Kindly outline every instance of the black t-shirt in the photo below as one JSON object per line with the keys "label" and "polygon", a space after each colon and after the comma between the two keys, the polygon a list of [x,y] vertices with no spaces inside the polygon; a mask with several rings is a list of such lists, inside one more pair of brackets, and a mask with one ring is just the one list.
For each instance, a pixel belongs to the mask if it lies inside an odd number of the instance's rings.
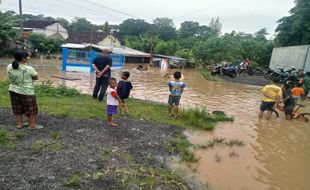
{"label": "black t-shirt", "polygon": [[130,92],[133,87],[131,83],[132,82],[126,81],[119,81],[117,88],[117,92],[118,96],[122,99],[127,99],[129,96]]}
{"label": "black t-shirt", "polygon": [[285,99],[288,98],[284,103],[285,106],[294,106],[295,104],[295,100],[293,96],[292,97],[291,89],[286,89],[283,94],[283,98]]}
{"label": "black t-shirt", "polygon": [[[108,64],[111,68],[112,64],[112,59],[110,57],[104,56],[98,56],[100,57],[96,57],[93,62],[95,64],[99,71],[105,70],[104,69]],[[111,69],[110,69],[104,73],[102,77],[105,76],[106,76],[110,77],[111,75]]]}

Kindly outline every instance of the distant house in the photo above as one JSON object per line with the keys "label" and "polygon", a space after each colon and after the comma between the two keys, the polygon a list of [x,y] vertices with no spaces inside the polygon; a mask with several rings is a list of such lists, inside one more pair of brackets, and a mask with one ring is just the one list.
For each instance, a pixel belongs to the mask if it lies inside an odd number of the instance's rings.
{"label": "distant house", "polygon": [[66,43],[80,44],[91,43],[89,44],[94,44],[102,46],[113,47],[121,47],[121,43],[120,42],[116,37],[111,34],[102,32],[78,32],[80,33],[76,33],[70,34],[69,38],[66,41]]}
{"label": "distant house", "polygon": [[59,22],[55,21],[36,20],[35,20],[28,20],[23,23],[23,30],[27,32],[31,32],[39,34],[43,34],[45,36],[49,38],[56,39],[64,40],[68,38],[68,33],[67,31]]}

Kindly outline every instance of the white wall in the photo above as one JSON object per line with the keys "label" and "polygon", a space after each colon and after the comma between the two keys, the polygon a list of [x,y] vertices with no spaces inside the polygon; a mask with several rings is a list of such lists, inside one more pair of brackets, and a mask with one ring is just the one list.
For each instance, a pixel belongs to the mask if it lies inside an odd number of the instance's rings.
{"label": "white wall", "polygon": [[[273,50],[269,68],[277,70],[278,67],[286,69],[292,68],[293,65],[297,69],[303,69],[307,72],[310,68],[310,58],[309,45],[305,45],[301,46],[296,46],[284,47],[274,48]],[[307,56],[309,57],[307,60]]]}
{"label": "white wall", "polygon": [[120,47],[121,45],[120,41],[114,37],[114,36],[110,34],[111,35],[109,35],[104,39],[102,41],[97,44],[103,46],[107,46],[110,47],[108,46]]}
{"label": "white wall", "polygon": [[57,32],[65,39],[69,38],[68,37],[68,33],[66,29],[62,27],[59,23],[55,23],[51,25],[47,27],[46,27],[45,31],[45,35],[48,37],[57,33]]}

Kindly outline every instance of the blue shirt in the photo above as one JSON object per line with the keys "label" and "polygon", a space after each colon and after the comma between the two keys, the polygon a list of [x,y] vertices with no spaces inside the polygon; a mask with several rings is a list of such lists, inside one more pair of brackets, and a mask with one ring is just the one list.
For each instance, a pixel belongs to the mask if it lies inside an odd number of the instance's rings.
{"label": "blue shirt", "polygon": [[184,88],[186,88],[186,84],[184,82],[178,81],[172,81],[168,83],[169,88],[171,89],[170,94],[170,95],[175,96],[181,96],[182,93]]}

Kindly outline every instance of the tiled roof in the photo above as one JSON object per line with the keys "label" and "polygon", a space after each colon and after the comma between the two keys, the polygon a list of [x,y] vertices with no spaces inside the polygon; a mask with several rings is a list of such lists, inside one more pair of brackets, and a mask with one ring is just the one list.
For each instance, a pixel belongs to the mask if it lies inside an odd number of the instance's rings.
{"label": "tiled roof", "polygon": [[67,38],[66,43],[72,43],[79,44],[88,43],[97,44],[107,37],[109,35],[108,33],[98,32],[79,32],[81,33],[76,33],[70,34],[68,40]]}
{"label": "tiled roof", "polygon": [[58,21],[53,21],[37,20],[28,20],[24,22],[23,25],[24,28],[38,28],[42,29],[46,28],[46,27],[51,25],[57,22]]}

